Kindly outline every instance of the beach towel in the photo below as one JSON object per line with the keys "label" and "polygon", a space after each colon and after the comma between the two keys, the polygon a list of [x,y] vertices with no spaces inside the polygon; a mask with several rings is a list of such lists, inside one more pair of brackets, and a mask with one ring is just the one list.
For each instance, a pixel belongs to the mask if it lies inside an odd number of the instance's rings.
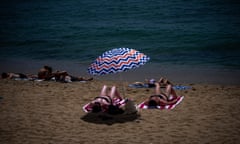
{"label": "beach towel", "polygon": [[139,83],[135,83],[133,84],[129,84],[129,87],[132,88],[150,88],[148,84]]}
{"label": "beach towel", "polygon": [[[128,99],[125,99],[121,100],[117,98],[116,97],[113,101],[113,105],[120,107],[125,105],[127,103]],[[87,112],[91,112],[92,109],[90,105],[92,103],[90,102],[86,104],[82,107],[84,112],[89,113]]]}
{"label": "beach towel", "polygon": [[180,85],[176,85],[172,87],[174,88],[172,89],[177,90],[184,90],[191,89],[191,86],[186,86]]}
{"label": "beach towel", "polygon": [[[180,96],[176,97],[171,97],[170,100],[172,100],[176,98],[177,100],[177,102],[175,104],[162,106],[157,106],[156,109],[166,109],[170,110],[173,109],[183,100],[184,96]],[[143,101],[142,103],[140,103],[137,107],[140,109],[151,109],[146,105],[145,105]]]}
{"label": "beach towel", "polygon": [[[21,81],[34,81],[39,82],[46,81],[44,79],[32,78],[14,78],[14,80]],[[77,82],[86,83],[87,81],[86,80],[72,81],[69,79],[64,80],[66,81],[59,81],[62,82],[66,83]],[[47,81],[50,81],[56,82],[56,81],[54,77],[51,79]]]}
{"label": "beach towel", "polygon": [[[139,83],[135,83],[127,85],[131,88],[153,88],[155,87],[153,86],[150,87],[148,84]],[[174,88],[172,89],[177,90],[184,90],[191,89],[191,87],[189,86],[176,85],[172,87]],[[160,86],[163,88],[164,88],[164,86]]]}

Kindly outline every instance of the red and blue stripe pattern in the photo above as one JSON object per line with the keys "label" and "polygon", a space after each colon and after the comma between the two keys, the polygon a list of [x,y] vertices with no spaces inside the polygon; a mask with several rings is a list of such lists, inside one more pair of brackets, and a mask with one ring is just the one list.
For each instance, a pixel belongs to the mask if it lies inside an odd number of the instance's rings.
{"label": "red and blue stripe pattern", "polygon": [[88,69],[88,72],[93,75],[103,75],[113,73],[121,72],[135,68],[145,64],[146,62],[150,60],[150,58],[142,53],[136,50],[127,48],[117,48],[113,49],[104,53],[95,60]]}

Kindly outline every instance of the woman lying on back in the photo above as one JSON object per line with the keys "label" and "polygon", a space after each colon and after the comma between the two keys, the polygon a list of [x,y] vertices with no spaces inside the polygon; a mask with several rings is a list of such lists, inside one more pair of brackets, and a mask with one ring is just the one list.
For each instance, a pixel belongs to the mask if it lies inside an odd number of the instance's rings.
{"label": "woman lying on back", "polygon": [[144,104],[148,106],[148,107],[152,107],[153,108],[158,106],[162,106],[176,103],[177,101],[177,99],[170,100],[169,98],[170,96],[175,97],[177,97],[177,95],[174,89],[173,89],[171,84],[168,84],[165,89],[165,92],[162,92],[161,89],[160,85],[157,81],[155,84],[155,94],[150,96],[149,98],[145,100]]}
{"label": "woman lying on back", "polygon": [[90,106],[92,109],[91,113],[92,112],[94,113],[101,112],[114,113],[123,112],[120,107],[117,106],[114,101],[117,99],[119,101],[123,100],[123,99],[120,94],[116,88],[116,86],[112,86],[111,90],[109,91],[106,85],[104,85],[99,96],[95,97],[95,98],[92,102],[91,100]]}

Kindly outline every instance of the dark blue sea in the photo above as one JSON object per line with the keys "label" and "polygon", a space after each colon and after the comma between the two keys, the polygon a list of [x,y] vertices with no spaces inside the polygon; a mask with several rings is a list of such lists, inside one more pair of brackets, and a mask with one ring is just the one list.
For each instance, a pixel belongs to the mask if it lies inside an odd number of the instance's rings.
{"label": "dark blue sea", "polygon": [[[236,0],[149,0],[118,0],[116,1],[104,0],[2,0],[0,6],[0,63],[1,71],[19,70],[25,72],[27,71],[20,68],[26,67],[30,69],[40,66],[37,64],[52,64],[58,68],[67,68],[78,74],[77,65],[82,73],[87,71],[84,66],[90,65],[96,58],[104,52],[113,48],[126,47],[136,49],[149,56],[151,59],[147,65],[161,66],[160,70],[156,71],[153,67],[145,66],[152,70],[146,73],[151,76],[153,70],[161,76],[161,69],[168,67],[176,69],[196,69],[200,67],[202,69],[213,69],[233,71],[240,70],[240,1]],[[69,64],[73,64],[71,69]]]}

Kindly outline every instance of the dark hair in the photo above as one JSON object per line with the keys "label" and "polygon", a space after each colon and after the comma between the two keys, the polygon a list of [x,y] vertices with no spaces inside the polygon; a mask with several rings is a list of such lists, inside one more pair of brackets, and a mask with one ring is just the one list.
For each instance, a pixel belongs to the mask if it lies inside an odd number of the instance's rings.
{"label": "dark hair", "polygon": [[52,73],[52,67],[48,66],[45,65],[44,68],[50,72],[48,73]]}
{"label": "dark hair", "polygon": [[157,102],[154,100],[150,100],[148,103],[148,107],[151,108],[156,108],[157,106]]}
{"label": "dark hair", "polygon": [[8,74],[5,72],[3,72],[1,76],[3,79],[8,77]]}
{"label": "dark hair", "polygon": [[117,106],[113,105],[109,105],[108,108],[108,113],[113,115],[117,114],[121,114],[124,113],[123,109],[122,109]]}
{"label": "dark hair", "polygon": [[101,109],[101,104],[99,102],[95,102],[92,107],[92,112],[95,113],[101,112],[102,108]]}

